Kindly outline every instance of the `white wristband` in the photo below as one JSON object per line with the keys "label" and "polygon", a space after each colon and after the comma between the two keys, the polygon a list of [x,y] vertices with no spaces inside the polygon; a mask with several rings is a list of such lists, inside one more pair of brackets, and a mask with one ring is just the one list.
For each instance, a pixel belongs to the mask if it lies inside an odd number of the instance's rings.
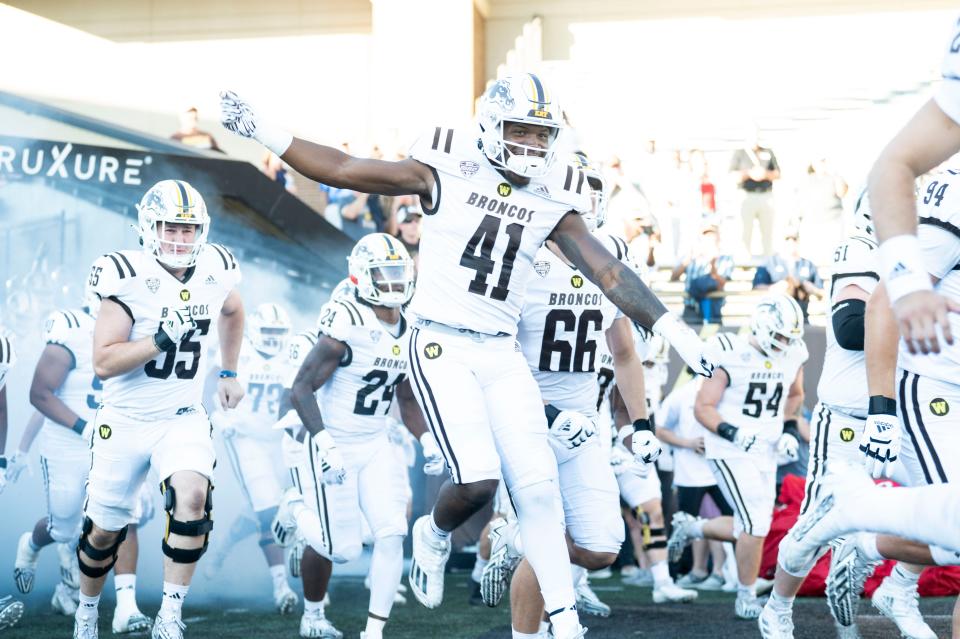
{"label": "white wristband", "polygon": [[911,234],[906,234],[893,237],[883,242],[879,247],[880,261],[882,271],[881,275],[886,285],[888,294],[892,303],[913,292],[932,290],[932,284],[925,266],[921,245],[918,237]]}
{"label": "white wristband", "polygon": [[652,328],[653,332],[663,337],[669,343],[673,346],[674,340],[682,339],[682,334],[693,331],[675,315],[669,312],[665,312],[661,317],[657,319]]}
{"label": "white wristband", "polygon": [[282,156],[288,149],[292,143],[293,139],[292,134],[283,129],[274,127],[265,122],[258,123],[254,133],[255,139],[278,156]]}

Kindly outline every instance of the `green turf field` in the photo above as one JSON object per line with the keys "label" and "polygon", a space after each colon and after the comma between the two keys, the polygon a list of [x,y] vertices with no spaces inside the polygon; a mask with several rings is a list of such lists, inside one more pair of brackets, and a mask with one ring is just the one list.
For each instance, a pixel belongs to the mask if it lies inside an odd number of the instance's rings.
{"label": "green turf field", "polygon": [[[736,620],[733,616],[733,595],[725,593],[701,593],[701,600],[692,604],[655,605],[650,601],[650,589],[626,586],[616,577],[594,581],[593,585],[599,596],[613,607],[613,615],[607,619],[585,617],[584,622],[590,629],[588,639],[640,638],[741,639],[760,637],[755,623]],[[467,606],[467,574],[448,575],[445,603],[437,610],[429,611],[413,601],[395,608],[384,636],[393,639],[510,639],[508,607],[494,609]],[[197,606],[185,603],[186,637],[193,639],[227,639],[297,638],[299,616],[280,617],[269,609],[225,598],[216,605]],[[358,578],[335,580],[331,590],[332,603],[326,614],[348,639],[357,639],[365,621],[367,592]],[[72,620],[43,610],[29,609],[17,628],[1,632],[0,637],[41,639],[70,637]],[[802,599],[796,603],[796,639],[822,639],[834,636],[831,620],[823,599]],[[899,636],[893,624],[875,613],[868,601],[862,601],[859,620],[863,639],[886,639]],[[940,637],[948,637],[953,600],[927,599],[920,605],[930,624]],[[103,606],[100,637],[112,637],[109,625],[112,603]],[[149,614],[157,609],[143,601],[143,610]]]}

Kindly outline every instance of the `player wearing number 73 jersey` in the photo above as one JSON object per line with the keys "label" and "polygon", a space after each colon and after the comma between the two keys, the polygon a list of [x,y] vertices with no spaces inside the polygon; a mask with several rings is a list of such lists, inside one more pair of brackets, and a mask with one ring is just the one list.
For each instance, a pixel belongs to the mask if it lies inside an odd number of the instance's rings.
{"label": "player wearing number 73 jersey", "polygon": [[213,322],[217,322],[222,366],[217,394],[223,407],[234,408],[244,394],[235,377],[243,331],[243,307],[235,288],[241,279],[237,262],[226,248],[205,242],[211,222],[201,195],[190,185],[180,180],[165,180],[150,188],[138,204],[139,232],[143,250],[126,250],[101,256],[93,265],[88,282],[102,301],[94,330],[93,356],[94,372],[104,380],[102,402],[93,424],[92,459],[83,527],[78,547],[82,589],[73,637],[96,638],[97,605],[104,578],[113,565],[146,473],[152,468],[161,482],[167,517],[162,549],[165,556],[163,602],[153,629],[153,638],[176,639],[182,636],[181,607],[197,562],[205,551],[212,526],[211,485],[215,460],[211,425],[201,404],[205,366],[203,361]]}
{"label": "player wearing number 73 jersey", "polygon": [[561,639],[580,635],[559,509],[556,462],[547,441],[547,427],[537,387],[514,340],[535,253],[549,236],[577,268],[629,317],[664,334],[696,371],[711,375],[713,360],[697,336],[671,314],[632,271],[592,236],[578,214],[590,208],[585,174],[556,160],[563,123],[561,106],[538,76],[525,73],[499,79],[481,98],[476,125],[460,129],[432,127],[414,145],[407,160],[390,162],[354,158],[337,150],[298,139],[258,117],[250,105],[231,92],[221,94],[221,121],[231,132],[258,140],[303,174],[320,182],[372,193],[419,195],[424,211],[420,249],[420,277],[411,309],[419,319],[410,336],[411,374],[419,402],[451,470],[453,485],[442,491],[432,514],[415,522],[410,583],[413,594],[427,607],[440,606],[451,531],[493,498],[501,473],[516,503],[528,558],[540,581],[547,610],[553,611],[554,633]]}

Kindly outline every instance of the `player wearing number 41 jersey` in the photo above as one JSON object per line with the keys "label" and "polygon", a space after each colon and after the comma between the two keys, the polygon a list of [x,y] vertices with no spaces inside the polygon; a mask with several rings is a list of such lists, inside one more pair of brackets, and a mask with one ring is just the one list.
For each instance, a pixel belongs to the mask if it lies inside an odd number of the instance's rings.
{"label": "player wearing number 41 jersey", "polygon": [[243,328],[242,302],[235,288],[241,279],[237,262],[226,248],[206,242],[210,221],[202,196],[185,181],[167,180],[155,184],[138,204],[139,232],[143,250],[113,252],[95,260],[88,282],[102,302],[94,330],[93,353],[94,372],[104,381],[102,404],[93,423],[92,456],[85,516],[78,547],[81,582],[80,602],[75,619],[74,638],[88,639],[97,637],[97,606],[104,579],[114,564],[144,478],[151,468],[161,482],[167,519],[161,548],[165,556],[163,601],[153,629],[153,638],[176,639],[182,636],[181,609],[197,562],[204,552],[213,523],[211,493],[215,459],[211,426],[201,403],[204,363],[212,322],[217,322],[222,366],[218,390],[221,405],[234,408],[244,394],[235,379]]}
{"label": "player wearing number 41 jersey", "polygon": [[259,140],[301,173],[320,182],[371,193],[419,195],[424,211],[420,249],[420,278],[412,308],[419,319],[409,338],[410,369],[418,400],[452,472],[453,484],[442,489],[433,513],[415,522],[410,582],[412,593],[426,606],[436,608],[442,601],[444,568],[449,555],[451,531],[493,498],[501,472],[517,507],[528,559],[536,572],[558,639],[569,639],[581,635],[557,498],[556,464],[547,441],[547,427],[537,387],[514,340],[535,253],[549,236],[575,266],[629,317],[664,334],[697,372],[712,374],[713,358],[696,335],[667,311],[637,276],[591,235],[578,213],[590,209],[585,173],[556,159],[563,129],[562,108],[540,77],[528,73],[498,79],[481,98],[476,125],[460,129],[433,127],[420,138],[405,161],[391,162],[354,158],[335,149],[298,139],[257,116],[249,104],[230,92],[221,93],[221,123],[232,132]]}

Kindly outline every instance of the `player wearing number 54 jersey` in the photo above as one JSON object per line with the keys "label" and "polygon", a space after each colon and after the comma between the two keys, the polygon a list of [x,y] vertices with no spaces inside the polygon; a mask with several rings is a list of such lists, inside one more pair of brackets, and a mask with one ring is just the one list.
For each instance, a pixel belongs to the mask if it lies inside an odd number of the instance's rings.
{"label": "player wearing number 54 jersey", "polygon": [[419,601],[432,609],[442,602],[444,568],[449,555],[450,532],[493,498],[501,472],[517,506],[528,559],[538,576],[557,638],[569,639],[580,634],[557,496],[556,464],[547,441],[547,427],[536,385],[514,341],[527,280],[532,274],[535,253],[550,236],[571,262],[629,317],[664,334],[696,371],[710,375],[714,363],[698,337],[667,310],[637,276],[592,236],[578,214],[590,208],[584,173],[556,160],[563,123],[561,106],[540,78],[532,74],[517,74],[495,82],[480,100],[477,125],[460,129],[432,128],[413,146],[408,159],[396,163],[354,158],[335,149],[301,140],[259,118],[250,105],[231,92],[221,94],[221,119],[226,129],[258,140],[306,176],[321,182],[371,193],[419,195],[424,211],[420,249],[420,278],[412,307],[420,322],[411,331],[409,350],[417,397],[452,472],[453,484],[442,491],[432,514],[414,523],[410,585]]}
{"label": "player wearing number 54 jersey", "polygon": [[167,519],[162,549],[165,556],[163,601],[153,629],[153,638],[172,639],[182,637],[181,607],[198,560],[205,550],[212,525],[211,485],[215,456],[210,423],[201,405],[205,353],[213,321],[217,321],[222,365],[218,394],[222,406],[234,408],[244,394],[236,381],[236,369],[243,331],[242,303],[235,287],[240,279],[237,262],[226,248],[206,242],[210,221],[202,196],[185,181],[165,180],[150,188],[138,204],[139,232],[143,250],[113,252],[95,260],[88,282],[102,301],[94,330],[93,353],[94,372],[104,381],[102,404],[93,423],[92,456],[84,523],[78,547],[81,576],[80,604],[76,616],[74,636],[86,639],[97,637],[97,605],[105,577],[113,565],[136,502],[137,491],[151,467],[161,481]]}

